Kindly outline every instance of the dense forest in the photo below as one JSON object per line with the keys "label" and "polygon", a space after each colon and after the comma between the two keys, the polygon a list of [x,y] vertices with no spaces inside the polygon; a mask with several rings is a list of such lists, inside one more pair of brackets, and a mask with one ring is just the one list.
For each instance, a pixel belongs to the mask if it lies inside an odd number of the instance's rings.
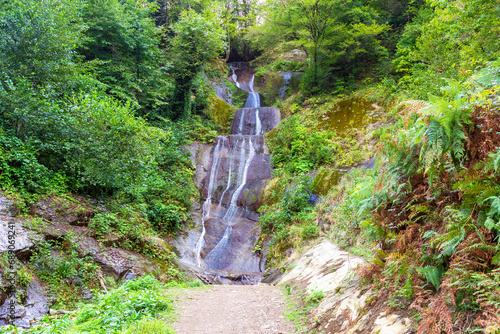
{"label": "dense forest", "polygon": [[[193,142],[213,143],[215,136],[227,133],[234,108],[220,104],[213,83],[230,84],[228,62],[249,62],[257,80],[266,80],[281,72],[301,73],[299,86],[288,90],[284,99],[265,100],[282,111],[282,124],[265,136],[272,155],[273,177],[266,188],[264,205],[260,208],[261,246],[269,248],[269,266],[280,267],[287,251],[324,235],[351,252],[368,258],[371,264],[356,270],[364,282],[379,291],[372,303],[382,302],[395,309],[410,309],[419,333],[500,333],[500,98],[500,8],[498,0],[343,0],[0,0],[0,189],[27,216],[33,203],[49,198],[92,198],[99,203],[89,225],[102,240],[111,233],[119,236],[124,247],[163,261],[173,255],[146,242],[154,237],[172,236],[189,223],[189,212],[200,195],[193,182],[194,168],[184,147]],[[169,308],[158,292],[160,282],[148,276],[130,281],[98,300],[70,322],[66,317],[59,324],[29,331],[35,333],[58,333],[76,324],[75,332],[136,333],[142,316],[148,317]],[[50,285],[56,303],[64,309],[80,306],[79,292],[55,288],[74,276],[98,289],[85,258],[72,255],[66,271],[51,277],[44,254],[58,247],[68,254],[74,254],[69,239],[41,242],[30,260],[33,265],[19,271],[20,284],[35,272]],[[364,123],[346,130],[333,127],[321,119],[340,102],[363,97],[385,106],[376,128]],[[134,299],[133,316],[125,318],[119,304],[124,299]],[[183,281],[182,274],[172,267],[164,281]],[[374,168],[350,168],[374,157]],[[330,179],[342,168],[342,176],[325,185],[325,174]],[[110,309],[108,318],[123,317],[111,324],[100,310]],[[235,92],[233,104],[240,108],[243,102]],[[322,228],[326,221],[332,227],[325,233]]]}

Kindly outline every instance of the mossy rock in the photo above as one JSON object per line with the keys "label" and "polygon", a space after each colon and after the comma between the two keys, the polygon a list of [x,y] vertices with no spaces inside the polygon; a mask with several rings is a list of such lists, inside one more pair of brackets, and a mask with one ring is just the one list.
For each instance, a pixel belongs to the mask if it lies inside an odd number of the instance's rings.
{"label": "mossy rock", "polygon": [[345,172],[337,169],[327,168],[321,168],[317,173],[312,183],[312,188],[314,193],[320,195],[326,195],[333,186],[337,185],[340,179]]}
{"label": "mossy rock", "polygon": [[214,122],[219,125],[223,128],[230,128],[235,113],[237,109],[236,107],[232,106],[227,103],[222,99],[216,95],[213,95],[210,99],[209,105],[205,112],[209,115]]}
{"label": "mossy rock", "polygon": [[[255,90],[261,95],[262,105],[268,106],[272,106],[278,101],[282,99],[282,94],[281,89],[285,86],[285,81],[283,75],[279,72],[269,72],[264,75],[257,76],[255,81],[256,85]],[[290,73],[291,77],[286,89],[284,99],[299,91],[301,73],[296,72],[294,73]]]}

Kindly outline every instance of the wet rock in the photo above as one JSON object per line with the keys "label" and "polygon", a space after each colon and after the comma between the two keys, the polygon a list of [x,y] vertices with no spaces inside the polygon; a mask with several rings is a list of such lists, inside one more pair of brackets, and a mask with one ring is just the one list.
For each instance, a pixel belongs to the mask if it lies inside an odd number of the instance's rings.
{"label": "wet rock", "polygon": [[275,128],[281,121],[281,115],[279,109],[271,107],[262,107],[258,108],[246,108],[238,109],[235,114],[233,122],[231,128],[231,134],[253,135],[257,134],[255,132],[257,117],[258,114],[261,123],[262,129],[264,133],[268,132]]}
{"label": "wet rock", "polygon": [[210,167],[211,152],[213,149],[213,145],[204,144],[200,143],[194,143],[186,147],[190,153],[190,158],[192,163],[195,168],[194,182],[197,188],[201,190],[204,185],[204,181],[207,177],[208,172]]}

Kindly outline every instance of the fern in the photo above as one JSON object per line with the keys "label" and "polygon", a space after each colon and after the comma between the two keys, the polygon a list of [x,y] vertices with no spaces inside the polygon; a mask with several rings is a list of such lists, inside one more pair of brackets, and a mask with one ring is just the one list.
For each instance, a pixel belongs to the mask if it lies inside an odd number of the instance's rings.
{"label": "fern", "polygon": [[436,290],[439,290],[439,286],[441,285],[442,276],[444,275],[444,268],[441,266],[437,267],[433,266],[427,266],[423,268],[418,268],[417,271],[425,277],[429,283],[430,283],[434,286]]}
{"label": "fern", "polygon": [[437,245],[437,247],[440,251],[439,258],[444,257],[448,257],[454,254],[457,247],[466,237],[470,231],[475,229],[472,218],[471,217],[469,211],[463,210],[458,210],[451,208],[447,208],[446,212],[447,214],[446,219],[448,222],[447,226],[448,232],[440,237],[435,238],[432,242],[433,245]]}

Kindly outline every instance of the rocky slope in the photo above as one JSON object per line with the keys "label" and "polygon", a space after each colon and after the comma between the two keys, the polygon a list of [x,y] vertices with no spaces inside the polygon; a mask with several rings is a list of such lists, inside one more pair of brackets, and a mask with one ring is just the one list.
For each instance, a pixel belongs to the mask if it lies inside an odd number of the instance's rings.
{"label": "rocky slope", "polygon": [[302,293],[309,295],[316,291],[322,291],[323,297],[319,305],[310,312],[308,326],[314,333],[351,334],[408,334],[413,332],[411,319],[405,315],[389,312],[389,308],[374,301],[376,297],[376,292],[363,287],[353,270],[358,266],[365,263],[364,259],[341,250],[329,240],[324,239],[306,252],[295,261],[292,269],[288,271],[276,282],[280,285],[286,286],[296,294]]}
{"label": "rocky slope", "polygon": [[[10,313],[9,304],[12,300],[15,305],[13,324],[23,327],[29,327],[34,320],[48,313],[51,306],[57,301],[54,292],[50,290],[49,285],[39,277],[40,270],[48,270],[53,272],[55,277],[59,276],[60,263],[78,259],[89,258],[98,270],[88,275],[94,278],[86,285],[81,283],[82,278],[76,273],[61,276],[61,289],[69,289],[84,299],[92,298],[93,294],[91,286],[97,291],[105,288],[111,282],[131,279],[137,276],[150,273],[161,279],[167,279],[171,265],[168,261],[158,261],[133,251],[113,246],[120,243],[118,239],[114,243],[112,236],[104,241],[98,241],[95,231],[87,226],[96,209],[85,198],[77,197],[67,200],[56,198],[50,198],[33,204],[28,215],[20,215],[14,201],[7,198],[4,194],[0,193],[0,258],[2,262],[0,268],[0,326],[8,323]],[[70,246],[76,251],[73,259],[57,262],[64,253],[55,249],[46,254],[44,259],[49,268],[40,268],[32,262],[33,257],[38,251],[40,245],[45,241],[52,241],[56,244],[66,241],[74,243]],[[170,254],[170,247],[161,238],[145,237],[141,240],[142,246],[155,250],[159,254]],[[9,232],[13,225],[15,232],[15,240],[12,259],[8,259]],[[11,275],[16,282],[13,287],[6,279]]]}

